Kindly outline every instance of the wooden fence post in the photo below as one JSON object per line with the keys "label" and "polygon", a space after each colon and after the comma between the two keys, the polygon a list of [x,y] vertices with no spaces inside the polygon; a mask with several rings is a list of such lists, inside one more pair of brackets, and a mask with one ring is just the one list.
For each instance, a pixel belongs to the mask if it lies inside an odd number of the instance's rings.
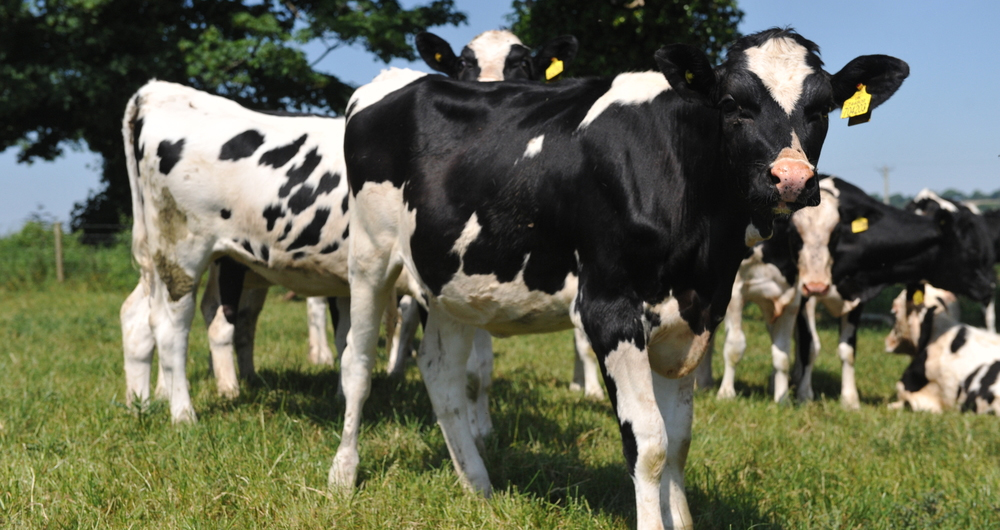
{"label": "wooden fence post", "polygon": [[62,231],[60,222],[56,222],[54,225],[55,247],[56,271],[57,281],[61,283],[64,282],[63,251],[62,244]]}

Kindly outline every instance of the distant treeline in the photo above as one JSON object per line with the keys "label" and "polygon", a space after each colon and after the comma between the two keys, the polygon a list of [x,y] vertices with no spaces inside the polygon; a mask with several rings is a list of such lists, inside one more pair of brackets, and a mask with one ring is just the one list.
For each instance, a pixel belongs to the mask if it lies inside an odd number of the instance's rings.
{"label": "distant treeline", "polygon": [[[950,188],[942,192],[937,193],[942,197],[951,200],[961,202],[970,202],[976,205],[979,209],[984,211],[1000,209],[1000,188],[991,193],[987,194],[977,190],[970,194],[954,189]],[[890,205],[897,207],[902,208],[913,199],[913,195],[903,195],[898,193],[890,195]],[[872,197],[880,201],[882,200],[882,195],[878,194],[871,194]]]}

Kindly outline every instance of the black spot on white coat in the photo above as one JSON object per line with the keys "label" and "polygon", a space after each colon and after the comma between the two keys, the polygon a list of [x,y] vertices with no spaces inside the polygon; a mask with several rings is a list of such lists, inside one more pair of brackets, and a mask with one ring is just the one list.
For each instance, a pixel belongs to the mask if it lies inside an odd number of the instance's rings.
{"label": "black spot on white coat", "polygon": [[219,161],[233,161],[251,157],[264,142],[265,138],[259,131],[251,129],[237,135],[232,138],[222,145],[219,157]]}

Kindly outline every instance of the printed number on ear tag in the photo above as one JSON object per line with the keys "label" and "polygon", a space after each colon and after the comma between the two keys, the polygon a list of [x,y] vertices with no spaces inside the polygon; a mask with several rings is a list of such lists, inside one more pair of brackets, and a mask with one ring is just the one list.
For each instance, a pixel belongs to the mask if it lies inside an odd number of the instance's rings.
{"label": "printed number on ear tag", "polygon": [[551,80],[563,72],[564,66],[563,62],[557,58],[553,58],[551,63],[545,72],[546,80]]}
{"label": "printed number on ear tag", "polygon": [[850,118],[848,124],[850,126],[869,121],[871,116],[870,104],[872,97],[867,91],[865,84],[859,84],[857,92],[847,100],[844,103],[842,107],[841,118]]}

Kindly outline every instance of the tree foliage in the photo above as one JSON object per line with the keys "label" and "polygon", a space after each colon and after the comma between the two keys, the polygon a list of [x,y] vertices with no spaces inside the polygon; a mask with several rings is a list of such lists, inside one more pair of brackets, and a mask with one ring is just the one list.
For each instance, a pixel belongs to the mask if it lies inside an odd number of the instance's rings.
{"label": "tree foliage", "polygon": [[736,27],[744,15],[733,0],[514,0],[515,13],[511,17],[512,29],[524,42],[542,42],[562,34],[574,34],[580,41],[580,49],[576,59],[567,69],[568,75],[597,75],[608,76],[627,71],[644,71],[656,68],[653,55],[661,46],[673,43],[688,43],[706,51],[711,59],[717,62],[724,47],[740,36]]}
{"label": "tree foliage", "polygon": [[113,0],[0,0],[0,151],[18,146],[18,161],[53,160],[68,146],[86,147],[102,156],[102,179],[107,187],[76,206],[72,227],[93,223],[115,223],[132,212],[121,138],[121,116],[129,96],[151,78],[178,82],[227,97],[256,109],[284,109],[325,108],[337,113],[344,108],[353,88],[333,76],[314,70],[301,47],[311,40],[323,43],[328,51],[345,44],[359,43],[385,62],[394,57],[416,58],[407,37],[430,26],[462,23],[466,17],[454,9],[453,0],[434,0],[412,9],[403,9],[396,0]]}

